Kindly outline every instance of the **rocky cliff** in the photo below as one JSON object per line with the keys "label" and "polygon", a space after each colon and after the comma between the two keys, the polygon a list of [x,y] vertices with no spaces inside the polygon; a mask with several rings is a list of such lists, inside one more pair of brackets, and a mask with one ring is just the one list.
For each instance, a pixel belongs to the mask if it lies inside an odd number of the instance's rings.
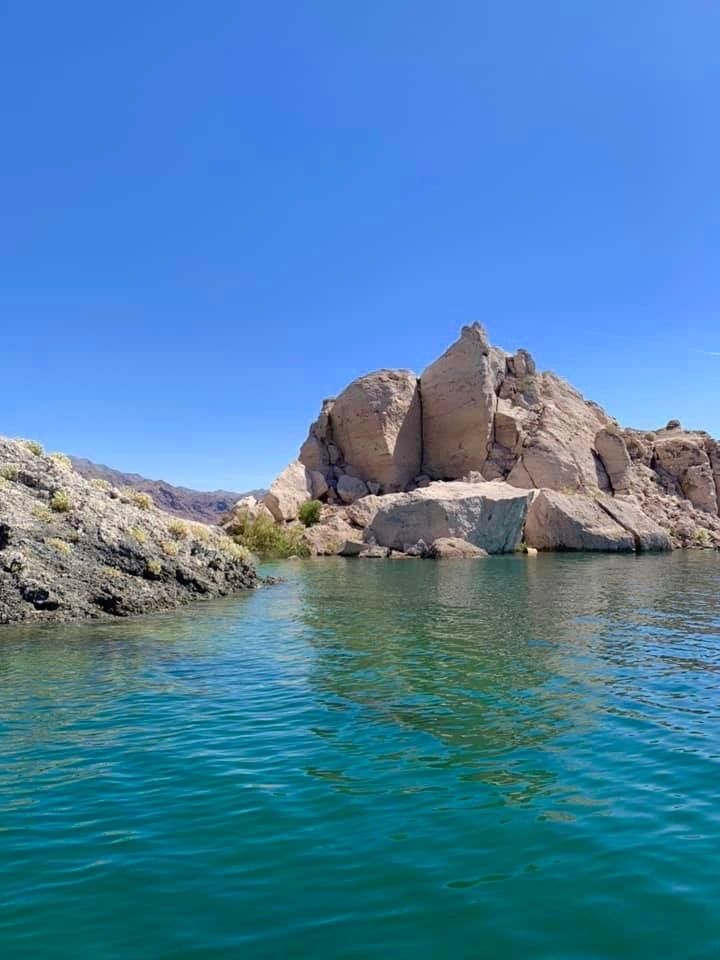
{"label": "rocky cliff", "polygon": [[87,481],[74,471],[68,458],[58,455],[45,456],[36,444],[0,438],[0,623],[62,621],[85,617],[119,616],[165,609],[202,597],[217,597],[257,585],[258,579],[247,555],[217,528],[180,521],[157,509],[148,495],[131,488],[117,488],[105,480]]}
{"label": "rocky cliff", "polygon": [[[458,340],[419,376],[405,370],[383,370],[360,377],[334,399],[325,400],[296,461],[275,480],[264,502],[279,522],[292,522],[302,501],[314,496],[338,507],[369,497],[381,497],[380,513],[393,509],[393,496],[411,497],[402,510],[428,511],[427,501],[455,502],[454,513],[462,512],[452,483],[494,484],[483,491],[484,500],[506,501],[509,489],[527,492],[521,523],[505,543],[521,540],[543,549],[663,549],[671,546],[720,546],[720,444],[703,432],[683,430],[676,420],[654,433],[622,428],[604,411],[555,374],[539,371],[526,349],[510,355],[491,345],[484,329],[476,324],[464,327]],[[463,536],[459,524],[450,523],[443,536]],[[409,530],[391,537],[395,550],[403,536],[413,537]],[[480,533],[474,533],[476,545],[488,548]],[[365,525],[370,536],[378,538],[378,529]]]}

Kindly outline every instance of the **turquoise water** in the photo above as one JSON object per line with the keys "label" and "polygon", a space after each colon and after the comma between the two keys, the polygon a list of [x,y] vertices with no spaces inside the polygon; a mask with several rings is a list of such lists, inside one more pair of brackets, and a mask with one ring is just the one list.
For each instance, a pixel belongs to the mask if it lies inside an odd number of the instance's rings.
{"label": "turquoise water", "polygon": [[493,558],[478,562],[308,561],[279,567],[287,582],[250,595],[152,619],[47,629],[0,630],[0,957],[139,960],[207,958],[549,958],[718,958],[720,947],[720,556],[704,554],[653,557],[557,556]]}

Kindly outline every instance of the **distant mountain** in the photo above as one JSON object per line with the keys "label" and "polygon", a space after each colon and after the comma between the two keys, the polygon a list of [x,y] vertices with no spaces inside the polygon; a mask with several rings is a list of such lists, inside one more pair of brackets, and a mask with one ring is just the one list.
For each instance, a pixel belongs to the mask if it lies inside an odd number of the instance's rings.
{"label": "distant mountain", "polygon": [[212,524],[216,523],[221,516],[229,511],[238,499],[244,496],[251,495],[262,497],[266,490],[255,490],[242,493],[222,490],[206,492],[173,485],[161,480],[152,480],[134,473],[126,473],[101,464],[97,464],[85,458],[71,457],[74,469],[86,479],[101,478],[118,487],[131,487],[150,494],[158,508],[182,518]]}

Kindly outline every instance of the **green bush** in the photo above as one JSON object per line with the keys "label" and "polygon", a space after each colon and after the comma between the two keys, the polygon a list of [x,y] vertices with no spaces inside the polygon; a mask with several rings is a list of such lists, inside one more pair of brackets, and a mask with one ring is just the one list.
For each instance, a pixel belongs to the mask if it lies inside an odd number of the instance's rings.
{"label": "green bush", "polygon": [[247,546],[238,543],[228,537],[226,537],[218,543],[218,550],[226,556],[231,559],[239,560],[248,563],[252,562],[253,557],[251,552]]}
{"label": "green bush", "polygon": [[0,476],[6,480],[13,481],[17,479],[18,475],[18,467],[14,464],[4,464],[0,469]]}
{"label": "green bush", "polygon": [[322,505],[320,501],[316,500],[311,500],[301,505],[298,512],[299,518],[301,522],[305,527],[309,527],[319,522],[322,509]]}
{"label": "green bush", "polygon": [[60,490],[56,490],[50,500],[49,505],[51,510],[57,513],[68,513],[72,508],[72,502],[68,494],[64,491]]}
{"label": "green bush", "polygon": [[23,442],[26,448],[35,455],[40,456],[44,453],[44,448],[39,442],[31,440],[25,440]]}
{"label": "green bush", "polygon": [[108,480],[101,478],[91,478],[89,482],[95,488],[104,492],[109,492],[112,488],[112,484]]}
{"label": "green bush", "polygon": [[285,526],[275,523],[273,519],[267,516],[238,518],[234,541],[262,559],[283,559],[294,555],[301,556],[309,555],[309,549],[303,538],[303,528],[299,526]]}
{"label": "green bush", "polygon": [[148,559],[146,563],[146,576],[153,579],[159,578],[162,572],[162,565],[158,559]]}
{"label": "green bush", "polygon": [[59,552],[65,554],[69,554],[71,550],[70,544],[59,538],[49,538],[46,542],[48,546],[52,547]]}
{"label": "green bush", "polygon": [[135,540],[140,544],[146,543],[148,538],[146,532],[140,528],[135,526],[130,528],[130,533]]}
{"label": "green bush", "polygon": [[133,491],[130,498],[135,505],[141,509],[146,510],[150,509],[154,504],[153,500],[150,494],[140,491]]}
{"label": "green bush", "polygon": [[183,540],[188,537],[189,531],[187,524],[181,520],[172,520],[168,525],[167,529],[171,536],[176,540]]}
{"label": "green bush", "polygon": [[71,470],[73,469],[71,460],[67,455],[61,452],[55,452],[50,454],[51,459],[53,459],[58,465],[64,469]]}

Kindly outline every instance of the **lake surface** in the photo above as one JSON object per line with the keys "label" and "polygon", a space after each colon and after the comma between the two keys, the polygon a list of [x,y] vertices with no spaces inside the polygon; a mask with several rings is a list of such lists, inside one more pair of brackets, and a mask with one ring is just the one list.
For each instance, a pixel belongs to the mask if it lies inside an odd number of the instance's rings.
{"label": "lake surface", "polygon": [[692,959],[720,957],[720,556],[699,554],[650,557],[575,556],[505,557],[473,562],[307,560],[275,567],[287,582],[249,595],[148,619],[47,629],[0,628],[0,956],[5,960],[265,958],[457,960],[461,958]]}

